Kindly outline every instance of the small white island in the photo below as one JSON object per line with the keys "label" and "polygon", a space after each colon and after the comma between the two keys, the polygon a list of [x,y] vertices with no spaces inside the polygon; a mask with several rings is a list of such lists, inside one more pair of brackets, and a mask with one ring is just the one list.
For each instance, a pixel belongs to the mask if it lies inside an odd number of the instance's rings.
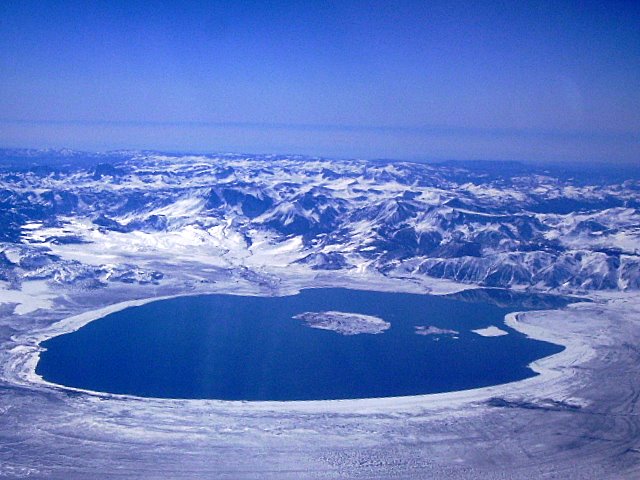
{"label": "small white island", "polygon": [[373,316],[361,314],[333,311],[327,311],[325,312],[305,312],[294,316],[295,319],[304,321],[309,327],[313,328],[333,331],[342,335],[373,334],[379,334],[390,328],[391,324],[380,318]]}
{"label": "small white island", "polygon": [[495,326],[490,326],[485,328],[473,330],[471,331],[477,334],[486,337],[493,337],[507,335],[509,333]]}

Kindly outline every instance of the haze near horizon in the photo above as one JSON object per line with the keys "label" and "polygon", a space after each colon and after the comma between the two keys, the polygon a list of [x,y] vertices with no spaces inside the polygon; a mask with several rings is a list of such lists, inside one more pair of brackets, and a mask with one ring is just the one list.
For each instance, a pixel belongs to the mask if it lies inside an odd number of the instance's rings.
{"label": "haze near horizon", "polygon": [[134,148],[192,151],[226,151],[268,153],[294,153],[347,157],[414,159],[503,159],[538,161],[637,163],[640,149],[640,6],[631,2],[533,2],[489,5],[467,2],[188,2],[98,2],[6,1],[0,7],[0,147],[64,147],[95,150]]}

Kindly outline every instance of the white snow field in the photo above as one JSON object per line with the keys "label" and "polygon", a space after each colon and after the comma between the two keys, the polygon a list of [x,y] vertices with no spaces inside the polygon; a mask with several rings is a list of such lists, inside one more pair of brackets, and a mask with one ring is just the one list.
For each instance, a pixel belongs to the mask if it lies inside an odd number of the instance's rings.
{"label": "white snow field", "polygon": [[[640,218],[637,179],[600,183],[525,170],[509,175],[457,166],[240,155],[176,156],[145,152],[117,152],[108,157],[65,153],[55,168],[19,168],[11,165],[0,168],[0,478],[84,479],[89,478],[352,479],[423,478],[460,479],[640,479]],[[336,287],[433,294],[468,293],[477,287],[575,295],[578,301],[564,308],[510,313],[506,325],[533,338],[565,346],[563,351],[529,365],[538,375],[522,381],[471,390],[421,396],[328,401],[264,402],[153,399],[76,390],[48,383],[34,373],[43,340],[76,329],[111,312],[163,298],[211,293],[272,296],[293,294],[303,288]],[[382,334],[389,325],[385,319],[335,312],[308,312],[300,321],[341,334]],[[416,334],[456,335],[424,325]],[[503,335],[504,331],[495,326],[474,331],[479,335]]]}

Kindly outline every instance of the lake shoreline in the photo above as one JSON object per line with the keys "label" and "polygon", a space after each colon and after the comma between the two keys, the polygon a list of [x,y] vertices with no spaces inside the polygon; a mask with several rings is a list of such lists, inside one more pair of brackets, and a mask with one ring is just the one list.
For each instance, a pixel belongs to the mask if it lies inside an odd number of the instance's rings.
{"label": "lake shoreline", "polygon": [[[36,372],[48,382],[82,389],[150,398],[188,399],[216,399],[232,401],[301,401],[399,397],[460,391],[518,381],[535,375],[527,366],[530,362],[558,352],[562,347],[522,336],[503,325],[505,314],[520,309],[531,310],[538,299],[528,294],[510,294],[514,303],[497,305],[487,301],[462,301],[454,295],[436,295],[337,288],[302,289],[297,295],[276,296],[200,295],[161,300],[114,312],[71,333],[46,340]],[[458,338],[416,335],[415,325],[426,321],[463,332]],[[549,297],[544,305],[567,303],[565,299]],[[478,290],[473,298],[487,297],[487,290]],[[496,330],[504,333],[500,337],[492,333]],[[170,364],[160,359],[171,358]]]}
{"label": "lake shoreline", "polygon": [[[325,400],[259,401],[161,398],[109,393],[60,385],[45,380],[35,372],[42,348],[41,343],[56,336],[76,331],[91,322],[113,313],[158,301],[182,297],[216,294],[262,296],[281,296],[296,295],[303,289],[332,288],[350,288],[353,283],[344,281],[331,285],[324,283],[304,288],[298,282],[282,285],[278,291],[268,295],[256,289],[231,289],[221,285],[214,290],[191,292],[125,301],[68,317],[36,333],[29,334],[15,339],[20,345],[13,349],[9,372],[15,382],[26,386],[82,393],[102,398],[133,399],[148,402],[202,402],[218,406],[230,406],[234,408],[282,411],[289,409],[300,411],[344,412],[350,410],[374,409],[381,411],[400,409],[419,410],[426,404],[431,407],[448,405],[459,407],[465,404],[485,401],[493,396],[501,394],[508,385],[526,384],[524,388],[536,388],[558,379],[555,371],[557,355],[565,355],[573,361],[580,359],[589,360],[585,348],[567,353],[567,347],[578,348],[578,346],[561,343],[564,339],[559,339],[541,329],[532,329],[518,319],[519,312],[512,312],[505,317],[506,325],[532,338],[566,347],[562,352],[534,362],[529,366],[539,375],[518,381],[471,389],[411,396]],[[396,285],[396,289],[387,283],[364,281],[351,289],[370,289],[374,291],[404,293],[419,293],[413,285]],[[436,281],[438,288],[435,292],[419,292],[440,296],[478,288],[468,285],[441,285]]]}
{"label": "lake shoreline", "polygon": [[[273,478],[315,477],[352,478],[362,473],[361,452],[405,478],[448,478],[447,472],[464,473],[465,478],[498,478],[506,472],[515,480],[530,480],[531,467],[550,472],[570,471],[574,478],[593,478],[611,458],[626,459],[640,444],[637,434],[640,405],[633,393],[640,386],[631,373],[637,365],[635,355],[625,345],[640,342],[640,302],[635,296],[619,292],[590,294],[591,303],[574,303],[562,309],[509,314],[505,324],[526,335],[566,346],[564,351],[531,364],[540,375],[512,383],[452,393],[371,399],[285,402],[252,402],[209,400],[167,400],[86,392],[51,385],[34,376],[39,340],[78,327],[111,311],[175,296],[233,292],[242,295],[290,295],[305,287],[344,287],[413,293],[442,293],[469,291],[471,286],[357,276],[300,276],[281,281],[275,289],[246,282],[218,281],[213,284],[176,284],[162,288],[126,287],[87,293],[54,305],[54,312],[40,310],[14,317],[13,325],[24,324],[0,350],[0,386],[0,429],[10,441],[5,445],[18,466],[23,465],[48,478],[83,478],[102,463],[105,478],[117,478],[108,468],[116,456],[129,476],[188,478],[215,477],[221,470],[238,479]],[[637,471],[631,458],[608,467],[609,478],[633,478]],[[41,460],[62,455],[72,460],[70,465],[53,466]],[[152,475],[159,463],[157,448],[162,448],[161,475]],[[264,454],[256,457],[256,444]],[[71,314],[53,316],[62,310]],[[341,475],[333,475],[337,464]],[[111,306],[95,308],[110,301]]]}

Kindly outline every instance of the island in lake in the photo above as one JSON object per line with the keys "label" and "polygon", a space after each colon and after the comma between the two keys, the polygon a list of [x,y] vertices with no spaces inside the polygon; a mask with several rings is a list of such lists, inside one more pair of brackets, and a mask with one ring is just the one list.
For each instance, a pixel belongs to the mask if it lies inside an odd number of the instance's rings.
{"label": "island in lake", "polygon": [[430,335],[458,335],[459,333],[458,331],[450,329],[436,327],[434,326],[415,326],[415,332],[417,335],[421,335],[425,336]]}
{"label": "island in lake", "polygon": [[293,319],[303,320],[309,327],[314,328],[333,331],[342,335],[373,334],[379,334],[390,328],[391,324],[380,318],[374,316],[361,314],[335,311],[326,311],[324,312],[305,312],[294,316]]}
{"label": "island in lake", "polygon": [[490,326],[485,328],[477,329],[472,330],[472,332],[485,337],[491,337],[507,335],[507,332],[495,326]]}

